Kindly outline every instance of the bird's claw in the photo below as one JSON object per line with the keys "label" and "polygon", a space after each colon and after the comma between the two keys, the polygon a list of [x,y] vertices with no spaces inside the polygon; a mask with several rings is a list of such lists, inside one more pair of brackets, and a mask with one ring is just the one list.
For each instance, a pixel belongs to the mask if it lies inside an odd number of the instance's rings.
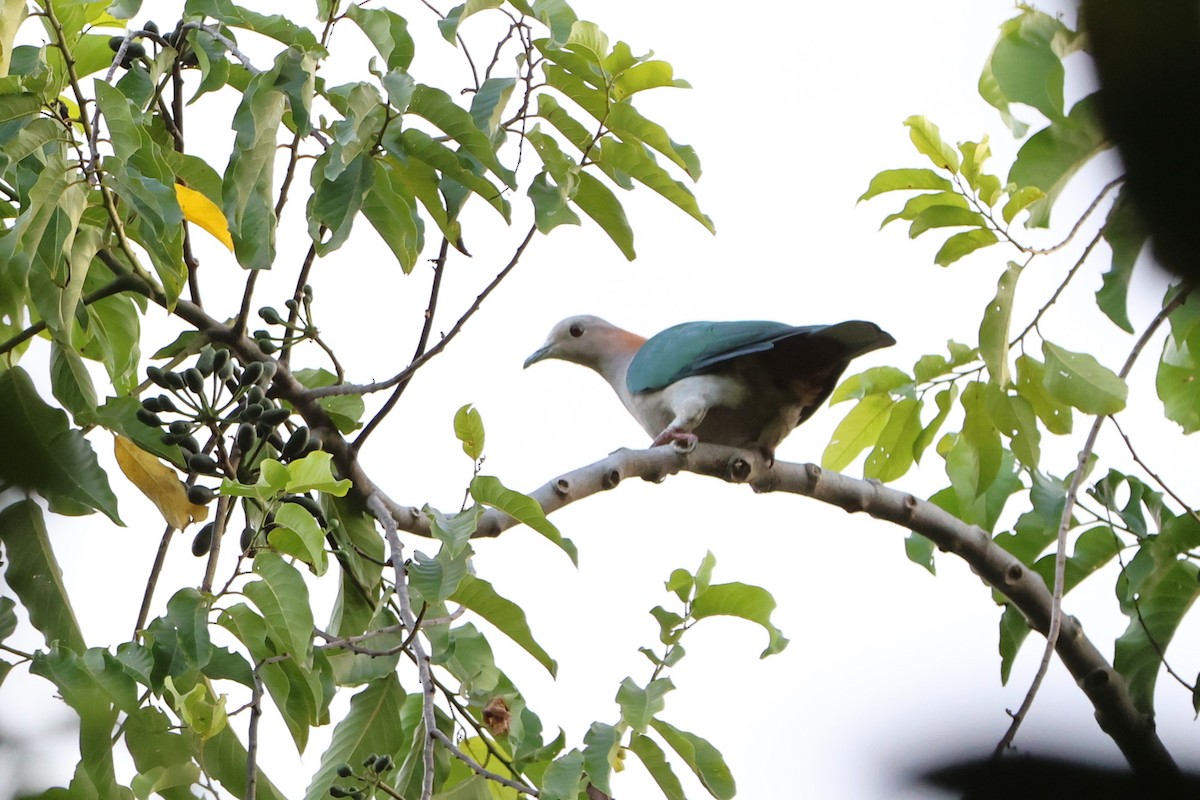
{"label": "bird's claw", "polygon": [[667,444],[673,444],[676,450],[681,453],[689,453],[693,451],[698,441],[698,435],[687,431],[667,429],[660,434],[652,443],[651,447]]}

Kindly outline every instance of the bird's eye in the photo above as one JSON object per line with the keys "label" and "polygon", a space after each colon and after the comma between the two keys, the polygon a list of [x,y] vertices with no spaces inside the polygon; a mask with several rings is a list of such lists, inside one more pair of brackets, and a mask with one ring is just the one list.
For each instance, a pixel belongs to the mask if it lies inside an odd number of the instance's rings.
{"label": "bird's eye", "polygon": [[578,338],[582,336],[584,332],[583,326],[577,323],[573,324],[569,327],[569,334],[574,338]]}

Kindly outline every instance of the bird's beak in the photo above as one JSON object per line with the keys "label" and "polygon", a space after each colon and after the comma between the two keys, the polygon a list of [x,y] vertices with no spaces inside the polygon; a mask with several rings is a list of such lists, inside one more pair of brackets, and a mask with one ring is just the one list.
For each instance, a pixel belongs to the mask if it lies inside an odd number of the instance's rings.
{"label": "bird's beak", "polygon": [[553,357],[553,345],[547,344],[530,355],[524,362],[524,369],[535,363],[542,360]]}

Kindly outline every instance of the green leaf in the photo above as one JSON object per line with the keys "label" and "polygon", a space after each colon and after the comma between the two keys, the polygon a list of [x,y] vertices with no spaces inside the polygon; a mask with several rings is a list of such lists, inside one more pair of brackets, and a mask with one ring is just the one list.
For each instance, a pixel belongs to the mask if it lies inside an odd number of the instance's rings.
{"label": "green leaf", "polygon": [[1096,292],[1097,305],[1115,324],[1131,334],[1134,330],[1128,318],[1127,305],[1128,288],[1136,261],[1146,242],[1148,233],[1132,202],[1122,193],[1115,202],[1102,228],[1102,235],[1111,248],[1111,268],[1104,274],[1102,287]]}
{"label": "green leaf", "polygon": [[1045,389],[1045,364],[1027,355],[1020,355],[1016,361],[1018,394],[1029,402],[1035,414],[1052,434],[1066,434],[1071,432],[1073,421],[1072,408],[1054,397]]}
{"label": "green leaf", "polygon": [[916,441],[922,430],[920,415],[923,402],[913,398],[904,398],[894,405],[889,415],[887,423],[879,434],[874,447],[864,463],[863,477],[888,482],[903,476],[913,464]]}
{"label": "green leaf", "polygon": [[612,762],[620,743],[621,733],[616,727],[600,722],[593,722],[584,736],[585,747],[583,753],[584,771],[590,783],[607,796],[611,795],[610,777],[612,770]]}
{"label": "green leaf", "polygon": [[957,173],[960,163],[958,154],[953,147],[942,141],[939,128],[922,116],[913,115],[906,119],[903,124],[910,129],[910,138],[917,150],[928,157],[939,168],[953,173]]}
{"label": "green leaf", "polygon": [[464,19],[482,10],[498,8],[503,4],[502,0],[466,0],[468,1],[453,8],[444,18],[438,21],[438,26],[444,38],[449,42],[453,44],[457,38],[459,26]]}
{"label": "green leaf", "polygon": [[416,208],[416,200],[390,161],[378,158],[373,174],[373,181],[362,200],[361,211],[395,256],[403,271],[407,274],[412,271],[424,246],[424,223]]}
{"label": "green leaf", "polygon": [[962,405],[965,411],[962,433],[947,458],[947,471],[957,489],[970,487],[964,498],[972,501],[988,489],[999,474],[1002,457],[1002,449],[998,431],[988,399],[987,385],[977,381],[969,384],[962,395]]}
{"label": "green leaf", "polygon": [[631,261],[636,258],[633,241],[633,232],[622,206],[614,193],[599,180],[586,171],[578,174],[579,183],[572,201],[595,222],[599,225],[627,259]]}
{"label": "green leaf", "polygon": [[504,112],[516,86],[516,79],[511,77],[489,78],[482,83],[472,99],[470,113],[475,125],[493,139],[504,134],[500,127]]}
{"label": "green leaf", "polygon": [[29,673],[45,678],[57,687],[62,698],[79,715],[79,745],[80,759],[76,774],[76,781],[82,779],[90,789],[88,795],[119,800],[132,796],[127,789],[119,788],[116,782],[111,733],[119,711],[113,707],[112,699],[97,683],[84,666],[81,659],[69,650],[56,648],[47,653],[35,653]]}
{"label": "green leaf", "polygon": [[967,523],[977,525],[989,532],[993,531],[1009,497],[1022,487],[1018,473],[1014,471],[1015,460],[1010,452],[1002,449],[1000,455],[1000,465],[990,485],[980,486],[978,481],[980,453],[979,448],[970,443],[965,436],[959,436],[948,454],[946,470],[951,479],[952,486],[931,496],[930,501]]}
{"label": "green leaf", "polygon": [[117,501],[90,445],[80,431],[69,428],[65,413],[44,403],[38,395],[28,374],[18,366],[0,373],[0,407],[6,411],[0,418],[0,440],[5,444],[0,450],[0,481],[38,492],[49,500],[53,509],[56,503],[68,503],[80,514],[85,509],[99,510],[118,524],[122,524],[117,512]]}
{"label": "green leaf", "polygon": [[[361,427],[360,420],[366,408],[361,395],[335,395],[317,399],[318,403],[324,409],[341,433],[348,434]],[[297,369],[292,373],[307,389],[333,385],[338,382],[337,376],[327,370],[321,369]]]}
{"label": "green leaf", "polygon": [[[475,193],[500,213],[507,222],[511,214],[510,204],[502,191],[489,181],[472,171],[468,156],[454,152],[422,131],[414,129],[404,129],[396,139],[390,127],[383,138],[384,146],[394,153],[410,160],[414,158],[442,173],[443,179],[448,179]],[[425,176],[410,163],[398,170],[397,175],[407,182],[416,197],[429,207],[437,204],[431,198],[429,203],[424,202],[422,184],[430,180],[430,176]],[[437,206],[440,214],[444,217],[448,214],[452,219],[457,213],[457,208],[443,210]],[[434,186],[439,186],[435,179]]]}
{"label": "green leaf", "polygon": [[1001,681],[1003,685],[1007,685],[1016,656],[1031,629],[1024,617],[1018,609],[1010,603],[1006,603],[999,624],[999,650],[1001,657]]}
{"label": "green leaf", "polygon": [[583,780],[584,757],[580,751],[573,749],[569,753],[554,760],[545,770],[540,788],[539,800],[578,800]]}
{"label": "green leaf", "polygon": [[374,172],[374,160],[364,153],[359,153],[331,180],[326,173],[333,155],[332,148],[318,158],[311,174],[313,189],[307,208],[309,231],[319,256],[325,256],[339,248],[348,238],[352,230],[354,221],[362,207],[368,194],[375,187]]}
{"label": "green leaf", "polygon": [[1172,338],[1168,337],[1164,344],[1163,354],[1157,370],[1155,385],[1158,395],[1162,401],[1167,418],[1179,424],[1187,434],[1200,430],[1200,366],[1186,342],[1182,347]]}
{"label": "green leaf", "polygon": [[[0,597],[0,642],[7,638],[16,630],[17,624],[17,618],[14,612],[15,605],[15,601],[7,597]],[[5,523],[2,515],[0,515],[0,525],[4,525]],[[3,533],[0,529],[0,541],[3,541]]]}
{"label": "green leaf", "polygon": [[788,640],[770,621],[770,615],[776,605],[773,597],[763,588],[736,582],[710,586],[694,600],[692,607],[692,616],[697,620],[712,616],[725,615],[736,616],[761,625],[768,633],[770,640],[767,648],[760,654],[760,659],[780,652],[788,645]]}
{"label": "green leaf", "polygon": [[961,174],[972,188],[978,190],[981,171],[983,165],[991,156],[989,137],[985,133],[980,142],[960,142],[957,148],[962,155],[962,161],[960,169]]}
{"label": "green leaf", "polygon": [[630,103],[618,103],[608,108],[604,121],[607,127],[623,141],[633,144],[643,143],[665,156],[688,174],[694,181],[699,180],[702,171],[699,159],[692,147],[674,142],[668,135],[663,127],[645,118]]}
{"label": "green leaf", "polygon": [[198,683],[185,693],[180,693],[174,685],[173,679],[169,676],[164,680],[165,696],[170,698],[173,707],[186,727],[202,740],[206,740],[217,734],[227,726],[227,713],[225,709],[226,696],[222,695],[219,699],[210,699],[207,684]]}
{"label": "green leaf", "polygon": [[531,183],[528,192],[533,204],[536,225],[539,231],[544,234],[563,224],[580,225],[580,218],[568,207],[569,191],[569,184],[551,185],[547,171],[541,171]]}
{"label": "green leaf", "polygon": [[281,651],[290,654],[293,663],[306,667],[311,666],[313,657],[312,642],[313,617],[309,602],[308,590],[300,573],[275,553],[261,550],[254,558],[253,572],[261,579],[248,583],[242,591],[258,608]]}
{"label": "green leaf", "polygon": [[658,606],[648,612],[656,619],[660,627],[660,640],[663,644],[670,645],[675,644],[682,634],[680,627],[684,621],[684,617]]}
{"label": "green leaf", "polygon": [[[956,208],[965,210],[969,207],[966,199],[963,195],[950,191],[943,191],[914,196],[907,201],[901,211],[888,215],[880,225],[880,230],[891,222],[900,219],[911,221],[915,220],[919,214],[929,209],[940,206]],[[914,235],[910,230],[910,238]]]}
{"label": "green leaf", "polygon": [[929,169],[906,168],[885,170],[878,173],[871,180],[867,190],[858,199],[858,203],[886,192],[916,190],[935,190],[945,192],[952,192],[954,187],[951,181]]}
{"label": "green leaf", "polygon": [[355,22],[380,53],[390,70],[399,69],[407,70],[411,64],[415,51],[413,39],[407,30],[407,22],[403,17],[386,8],[370,9],[352,3],[345,11],[346,16]]}
{"label": "green leaf", "polygon": [[194,588],[184,588],[176,592],[168,601],[166,614],[150,623],[147,629],[147,636],[154,662],[152,677],[155,688],[160,688],[165,678],[187,676],[190,681],[198,670],[203,669],[208,663],[212,655],[212,647],[208,630],[209,600]]}
{"label": "green leaf", "polygon": [[1027,227],[1045,227],[1049,225],[1050,210],[1059,195],[1074,174],[1097,153],[1111,146],[1104,133],[1097,109],[1097,95],[1093,94],[1078,102],[1066,117],[1053,123],[1027,140],[1020,150],[1008,176],[1008,182],[1023,187],[1037,187],[1045,193],[1045,198],[1031,206]]}
{"label": "green leaf", "polygon": [[[1192,296],[1168,316],[1172,331],[1166,339],[1156,378],[1156,387],[1159,397],[1163,402],[1167,418],[1181,425],[1186,433],[1190,433],[1200,428],[1200,303]],[[1167,300],[1174,296],[1175,289],[1168,292]]]}
{"label": "green leaf", "polygon": [[1019,516],[1012,532],[1003,532],[995,536],[995,543],[1028,566],[1032,566],[1037,558],[1051,543],[1056,541],[1065,503],[1066,488],[1063,482],[1034,470],[1029,495],[1031,508]]}
{"label": "green leaf", "polygon": [[86,309],[89,338],[77,348],[83,357],[103,362],[115,390],[121,393],[132,393],[138,383],[140,324],[140,310],[129,297],[113,296],[88,305]]}
{"label": "green leaf", "polygon": [[[641,62],[619,72],[613,80],[612,90],[614,99],[621,101],[638,92],[649,89],[666,87],[673,88],[692,88],[687,81],[674,78],[672,65],[659,59]],[[620,41],[616,47],[620,47],[625,44]]]}
{"label": "green leaf", "polygon": [[[206,774],[211,778],[215,779],[232,795],[240,798],[245,796],[244,791],[247,781],[247,751],[229,726],[201,746],[196,742],[196,759],[202,759]],[[259,769],[256,781],[256,800],[284,800],[285,796]],[[162,737],[154,737],[157,742]]]}
{"label": "green leaf", "polygon": [[994,244],[999,240],[991,230],[980,228],[955,234],[948,238],[935,256],[935,263],[944,267],[981,248]]}
{"label": "green leaf", "polygon": [[79,421],[94,413],[98,402],[90,375],[77,352],[62,346],[57,340],[51,342],[50,365],[52,390],[56,399]]}
{"label": "green leaf", "polygon": [[939,411],[934,417],[921,431],[913,443],[913,455],[914,461],[919,462],[924,452],[933,441],[937,433],[945,421],[958,396],[958,388],[956,383],[938,392],[934,399]]}
{"label": "green leaf", "polygon": [[291,461],[286,466],[287,476],[286,491],[295,494],[302,494],[313,490],[338,496],[345,496],[352,483],[346,479],[335,479],[332,472],[332,454],[326,451],[317,450],[310,453],[302,458]]}
{"label": "green leaf", "polygon": [[673,570],[668,580],[665,584],[665,588],[669,591],[673,592],[679,597],[680,601],[686,603],[690,599],[694,585],[693,577],[684,569],[678,568]]}
{"label": "green leaf", "polygon": [[1010,194],[1010,198],[1005,204],[1002,210],[1002,215],[1006,223],[1011,224],[1017,215],[1039,200],[1043,200],[1046,194],[1038,187],[1026,186],[1018,189]]}
{"label": "green leaf", "polygon": [[1113,667],[1127,680],[1131,699],[1138,710],[1148,714],[1153,712],[1154,689],[1164,655],[1182,619],[1200,592],[1199,570],[1194,564],[1173,559],[1160,560],[1152,554],[1154,546],[1145,544],[1128,567],[1131,571],[1141,567],[1140,561],[1153,561],[1152,571],[1122,603],[1122,609],[1131,619],[1126,631],[1116,640]]}
{"label": "green leaf", "polygon": [[1102,365],[1092,355],[1069,351],[1043,340],[1043,353],[1046,359],[1043,386],[1051,396],[1088,414],[1103,415],[1116,413],[1125,407],[1128,388],[1124,380]]}
{"label": "green leaf", "polygon": [[1034,107],[1053,122],[1063,116],[1063,88],[1065,71],[1061,59],[1081,46],[1083,37],[1078,33],[1069,29],[1057,18],[1029,8],[1022,8],[1021,13],[1001,26],[1001,33],[985,65],[978,89],[984,99],[1001,111],[1002,116],[1017,137],[1022,136],[1025,126],[1015,121],[1009,113],[1009,103],[1022,103]]}
{"label": "green leaf", "polygon": [[563,537],[554,525],[550,523],[540,505],[530,497],[504,487],[496,477],[479,475],[470,482],[470,495],[478,502],[495,508],[536,530],[567,553],[573,563],[577,565],[578,554],[576,548],[570,539]]}
{"label": "green leaf", "polygon": [[701,211],[694,196],[683,183],[676,181],[658,164],[648,149],[642,145],[619,141],[606,137],[600,141],[596,161],[626,174],[659,194],[699,222],[711,233],[715,233],[715,228],[710,218]]}
{"label": "green leaf", "polygon": [[417,550],[408,567],[410,586],[418,594],[423,602],[431,606],[441,603],[454,594],[468,574],[471,552],[468,548],[455,553],[445,547],[432,558]]}
{"label": "green leaf", "polygon": [[936,575],[934,556],[935,545],[933,541],[922,535],[914,532],[905,538],[905,552],[908,559],[914,563],[925,568],[931,574]]}
{"label": "green leaf", "polygon": [[479,460],[482,456],[485,438],[485,434],[481,416],[477,409],[471,404],[466,404],[457,411],[454,418],[454,430],[456,436],[462,444],[464,452],[474,460]]}
{"label": "green leaf", "polygon": [[1008,362],[1011,318],[1016,286],[1022,270],[1022,266],[1014,262],[1009,262],[1007,269],[998,279],[996,296],[989,302],[984,312],[979,331],[980,355],[986,365],[992,383],[1001,387],[1007,387],[1011,382]]}
{"label": "green leaf", "polygon": [[419,84],[415,88],[410,102],[408,111],[427,120],[460,144],[469,153],[490,170],[510,188],[516,189],[515,173],[501,165],[489,136],[476,126],[469,112],[456,105],[447,93],[439,89]]}
{"label": "green leaf", "polygon": [[925,383],[943,375],[949,374],[952,370],[949,361],[943,355],[924,355],[914,364],[913,373],[915,383]]}
{"label": "green leaf", "polygon": [[72,607],[69,594],[50,541],[40,508],[33,500],[19,500],[0,511],[0,537],[6,557],[5,581],[21,602],[32,624],[43,636],[47,647],[54,647],[56,643],[75,652],[82,652],[86,646]]}
{"label": "green leaf", "polygon": [[271,547],[281,554],[296,558],[309,565],[314,574],[319,576],[324,574],[328,566],[328,560],[325,551],[325,534],[315,518],[309,511],[294,503],[283,503],[275,514],[276,527],[268,532],[267,540]]}
{"label": "green leaf", "polygon": [[[311,58],[296,48],[289,48],[278,55],[272,69],[251,78],[231,122],[236,133],[232,153],[223,183],[223,210],[229,225],[239,263],[246,269],[264,269],[270,267],[274,259],[276,219],[274,209],[273,181],[278,132],[290,97],[311,98],[314,66]],[[291,103],[294,119],[299,116],[303,101]]]}
{"label": "green leaf", "polygon": [[535,640],[528,625],[524,611],[516,604],[498,594],[490,583],[467,573],[449,599],[469,609],[490,623],[528,652],[553,676],[557,673],[557,663]]}
{"label": "green leaf", "polygon": [[631,736],[629,748],[635,753],[657,784],[667,800],[686,800],[681,783],[670,767],[662,750],[656,742],[648,737],[635,732]]}
{"label": "green leaf", "polygon": [[850,399],[860,399],[873,395],[897,394],[907,396],[912,396],[913,377],[898,368],[887,366],[870,368],[844,380],[831,395],[830,401],[831,405]]}
{"label": "green leaf", "polygon": [[822,456],[822,468],[841,471],[851,463],[864,449],[874,446],[887,423],[896,401],[887,395],[874,394],[864,398],[849,412],[835,430]]}
{"label": "green leaf", "polygon": [[395,758],[410,741],[412,733],[403,727],[401,712],[405,695],[394,672],[389,672],[369,685],[351,698],[349,710],[343,719],[335,726],[330,744],[322,755],[320,766],[315,773],[305,793],[305,800],[317,800],[328,796],[329,787],[338,781],[337,770],[341,764],[360,765],[368,754],[389,754]]}
{"label": "green leaf", "polygon": [[318,57],[326,54],[313,32],[297,24],[280,14],[266,15],[255,12],[234,4],[231,0],[187,0],[185,7],[185,15],[202,15],[212,17],[230,26],[251,31],[273,39],[287,46],[298,46]]}
{"label": "green leaf", "polygon": [[650,725],[684,761],[713,797],[723,800],[729,800],[735,796],[736,788],[734,780],[720,753],[706,740],[696,735],[677,728],[662,720],[654,719]]}
{"label": "green leaf", "polygon": [[653,680],[643,689],[630,678],[626,677],[622,682],[615,699],[621,709],[622,722],[628,725],[636,734],[644,733],[651,720],[665,708],[665,695],[675,688],[669,678],[660,678]]}
{"label": "green leaf", "polygon": [[986,228],[987,222],[979,212],[950,205],[943,205],[935,204],[916,214],[909,229],[909,237],[914,238],[927,231],[934,228],[967,226],[981,228]]}

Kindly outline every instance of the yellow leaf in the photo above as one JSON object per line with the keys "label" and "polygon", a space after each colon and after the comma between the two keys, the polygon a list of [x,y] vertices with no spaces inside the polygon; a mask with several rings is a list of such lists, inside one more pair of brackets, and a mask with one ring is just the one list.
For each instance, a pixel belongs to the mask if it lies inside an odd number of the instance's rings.
{"label": "yellow leaf", "polygon": [[221,210],[204,194],[180,184],[175,184],[176,197],[185,219],[203,228],[228,248],[232,252],[234,248],[232,239],[228,229],[227,221]]}
{"label": "yellow leaf", "polygon": [[191,503],[188,499],[186,488],[173,469],[162,462],[156,457],[140,448],[131,440],[123,436],[115,436],[115,454],[118,465],[127,478],[156,505],[169,525],[181,530],[192,522],[205,520],[208,513],[207,507]]}

